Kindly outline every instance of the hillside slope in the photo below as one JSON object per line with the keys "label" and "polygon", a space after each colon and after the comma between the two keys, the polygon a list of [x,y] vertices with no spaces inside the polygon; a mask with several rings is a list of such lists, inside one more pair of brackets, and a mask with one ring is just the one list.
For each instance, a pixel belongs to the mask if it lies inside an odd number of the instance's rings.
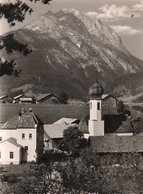
{"label": "hillside slope", "polygon": [[22,29],[15,31],[15,39],[28,45],[34,51],[25,57],[21,53],[15,52],[9,57],[4,49],[1,54],[6,58],[14,58],[16,61],[18,66],[22,71],[20,74],[19,78],[4,76],[0,78],[0,83],[2,91],[16,88],[28,84],[33,91],[42,92],[52,91],[58,94],[61,91],[65,91],[72,97],[79,97],[86,96],[90,85],[98,79],[102,84],[106,91],[111,91],[111,86],[113,86],[116,79],[120,79],[120,77],[137,73],[141,70],[143,70],[143,62],[132,55],[129,52],[124,46],[119,36],[110,28],[102,24],[100,20],[93,21],[85,15],[76,10],[62,10],[57,13],[53,13],[50,11],[39,18],[33,23]]}

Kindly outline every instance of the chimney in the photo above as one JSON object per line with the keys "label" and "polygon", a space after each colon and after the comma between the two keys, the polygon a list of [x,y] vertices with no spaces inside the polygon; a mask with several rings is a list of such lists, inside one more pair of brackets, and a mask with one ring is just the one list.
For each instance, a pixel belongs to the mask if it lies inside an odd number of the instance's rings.
{"label": "chimney", "polygon": [[30,112],[32,112],[32,108],[30,106],[29,111]]}

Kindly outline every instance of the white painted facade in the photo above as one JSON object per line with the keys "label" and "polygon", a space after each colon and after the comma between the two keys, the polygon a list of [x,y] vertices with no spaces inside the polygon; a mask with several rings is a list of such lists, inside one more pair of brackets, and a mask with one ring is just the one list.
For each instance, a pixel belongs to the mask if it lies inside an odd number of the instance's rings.
{"label": "white painted facade", "polygon": [[92,136],[104,136],[104,121],[102,119],[102,100],[100,99],[91,99],[90,102],[90,112],[89,127],[89,135]]}
{"label": "white painted facade", "polygon": [[5,164],[12,164],[10,163],[16,164],[20,164],[21,160],[21,148],[7,141],[3,141],[5,142],[1,142],[0,145],[0,163]]}
{"label": "white painted facade", "polygon": [[25,150],[25,154],[23,156],[24,158],[22,159],[28,162],[35,161],[36,161],[37,156],[36,152],[37,140],[37,129],[35,125],[35,128],[29,128],[31,129],[26,128],[12,129],[0,129],[0,136],[2,139],[1,143],[2,141],[3,143],[3,141],[8,139],[12,137],[16,139],[18,144],[19,144],[25,149],[25,147],[26,145],[28,149],[27,151]]}

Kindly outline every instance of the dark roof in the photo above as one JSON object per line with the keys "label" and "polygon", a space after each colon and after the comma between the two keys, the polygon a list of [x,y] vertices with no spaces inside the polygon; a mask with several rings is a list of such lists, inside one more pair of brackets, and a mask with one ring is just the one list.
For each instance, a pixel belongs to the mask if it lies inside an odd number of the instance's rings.
{"label": "dark roof", "polygon": [[143,134],[140,134],[132,136],[119,136],[112,134],[108,135],[95,137],[90,137],[90,143],[91,149],[92,147],[94,151],[100,153],[113,153],[134,152],[143,152]]}
{"label": "dark roof", "polygon": [[1,129],[10,129],[25,128],[35,128],[35,124],[39,124],[37,123],[39,122],[37,117],[36,116],[33,112],[26,112],[22,113],[18,112],[17,113],[13,115],[13,116],[8,119],[6,123],[3,123],[5,124],[1,126]]}
{"label": "dark roof", "polygon": [[49,94],[39,94],[35,96],[38,102],[39,101],[46,99],[47,97],[52,98],[50,97],[59,98],[57,97],[51,93],[47,93]]}
{"label": "dark roof", "polygon": [[21,148],[23,146],[19,144],[18,144],[16,139],[12,137],[10,138],[5,140],[1,142],[0,143],[1,144],[7,142],[8,142],[16,146],[17,147]]}
{"label": "dark roof", "polygon": [[118,99],[110,94],[103,94],[102,96],[102,100],[106,100],[110,98],[113,98],[118,101]]}
{"label": "dark roof", "polygon": [[1,97],[0,95],[0,100],[2,100],[8,97],[8,95],[2,95]]}
{"label": "dark roof", "polygon": [[133,133],[134,132],[133,127],[132,127],[129,119],[127,117],[126,121],[123,121],[121,125],[116,131],[116,133]]}
{"label": "dark roof", "polygon": [[9,105],[4,104],[0,104],[0,122],[1,122],[5,123],[13,114],[18,112],[23,108],[26,110],[24,111],[28,111],[30,107],[31,107],[36,116],[43,122],[47,124],[51,124],[55,122],[61,118],[64,117],[72,118],[76,118],[80,119],[85,115],[89,114],[89,106],[85,105],[83,106],[77,105],[73,105],[51,104],[7,104]]}

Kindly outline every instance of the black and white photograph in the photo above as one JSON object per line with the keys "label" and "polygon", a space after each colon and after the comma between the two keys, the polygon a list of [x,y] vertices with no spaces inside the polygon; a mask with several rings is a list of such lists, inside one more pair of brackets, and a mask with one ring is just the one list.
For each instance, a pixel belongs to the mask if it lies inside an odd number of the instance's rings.
{"label": "black and white photograph", "polygon": [[143,0],[0,0],[0,194],[143,194]]}

